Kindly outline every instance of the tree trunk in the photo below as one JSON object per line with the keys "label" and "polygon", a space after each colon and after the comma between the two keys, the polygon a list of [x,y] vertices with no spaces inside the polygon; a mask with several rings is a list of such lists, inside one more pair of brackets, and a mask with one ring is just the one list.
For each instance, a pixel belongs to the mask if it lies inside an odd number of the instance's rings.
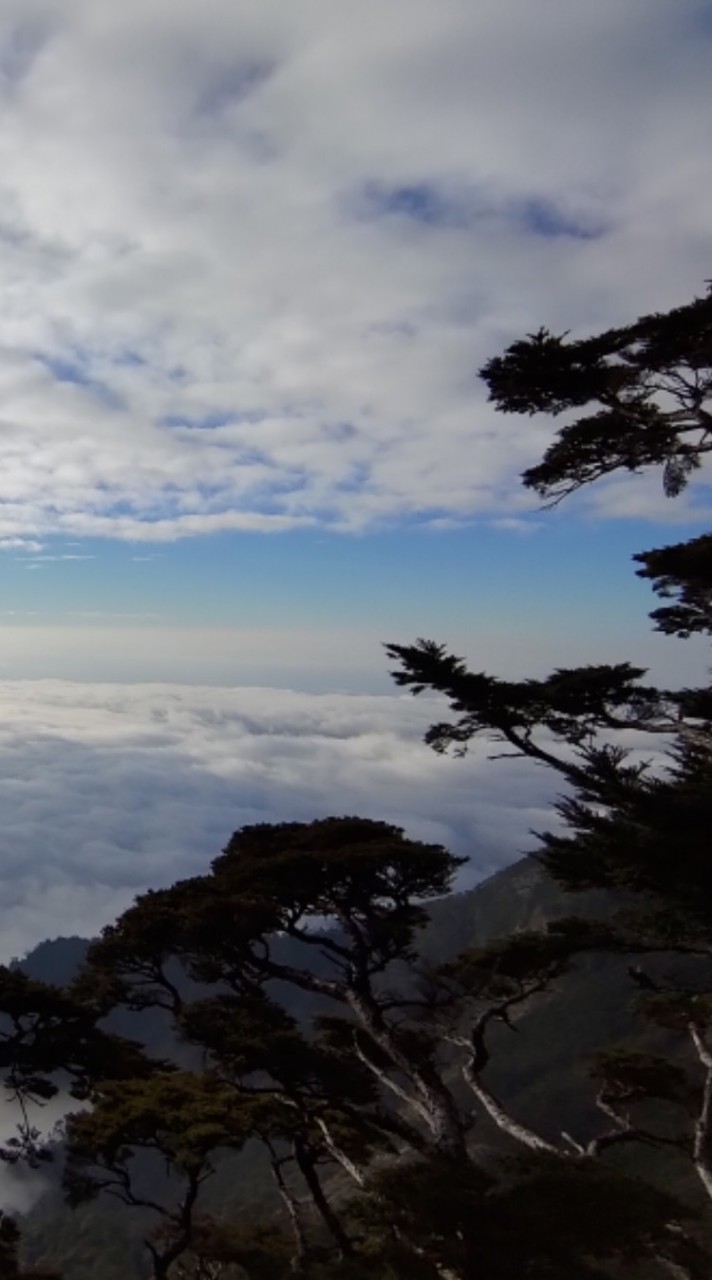
{"label": "tree trunk", "polygon": [[404,1095],[411,1106],[424,1121],[430,1132],[434,1149],[439,1153],[459,1162],[468,1160],[464,1125],[454,1098],[434,1067],[425,1060],[417,1061],[405,1051],[394,1030],[386,1021],[376,999],[371,991],[352,987],[347,992],[348,1004],[358,1021],[371,1038],[387,1056],[395,1068],[403,1074],[408,1081],[412,1092]]}
{"label": "tree trunk", "polygon": [[361,1189],[365,1186],[366,1178],[359,1167],[335,1141],[327,1124],[321,1117],[316,1117],[316,1123],[323,1136],[325,1146],[331,1156],[344,1170]]}
{"label": "tree trunk", "polygon": [[547,1152],[562,1156],[566,1154],[560,1148],[546,1140],[532,1130],[513,1119],[505,1110],[499,1102],[481,1082],[471,1062],[466,1062],[463,1067],[463,1075],[468,1085],[487,1112],[501,1130],[518,1142],[536,1151]]}
{"label": "tree trunk", "polygon": [[297,1137],[294,1141],[293,1146],[295,1159],[305,1181],[315,1206],[335,1242],[344,1256],[351,1256],[354,1252],[352,1243],[331,1206],[323,1190],[317,1170],[315,1157],[309,1147],[301,1138]]}
{"label": "tree trunk", "polygon": [[712,1199],[712,1050],[701,1032],[695,1025],[690,1024],[690,1033],[699,1059],[705,1070],[705,1079],[703,1089],[703,1103],[695,1124],[693,1144],[693,1161],[699,1177],[708,1196]]}
{"label": "tree trunk", "polygon": [[291,1269],[296,1273],[300,1272],[308,1256],[308,1245],[297,1203],[282,1173],[282,1166],[284,1162],[270,1147],[272,1173],[291,1225],[296,1245],[296,1252],[292,1258]]}

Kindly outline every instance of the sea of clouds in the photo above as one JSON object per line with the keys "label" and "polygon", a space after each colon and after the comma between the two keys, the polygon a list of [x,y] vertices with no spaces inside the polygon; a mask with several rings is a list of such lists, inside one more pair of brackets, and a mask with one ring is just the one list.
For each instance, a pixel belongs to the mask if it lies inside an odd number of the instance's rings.
{"label": "sea of clouds", "polygon": [[[401,824],[412,837],[441,842],[471,859],[458,884],[469,885],[507,863],[532,842],[527,831],[545,824],[545,804],[556,788],[552,779],[521,761],[489,762],[480,746],[465,760],[439,758],[422,743],[423,731],[444,712],[439,700],[394,694],[310,693],[278,688],[170,684],[79,683],[67,680],[5,680],[0,691],[0,963],[21,956],[46,937],[95,934],[128,906],[137,892],[203,871],[240,825],[353,813]],[[0,1203],[7,1210],[27,1212],[45,1189],[43,1178],[0,1166]],[[66,1112],[64,1098],[32,1117],[46,1132]],[[12,1135],[17,1118],[11,1103],[0,1104],[0,1140]]]}
{"label": "sea of clouds", "polygon": [[273,688],[224,688],[162,684],[88,684],[47,680],[0,682],[0,957],[8,961],[47,937],[76,934],[91,936],[126,907],[137,892],[204,871],[234,830],[247,823],[299,820],[350,813],[396,822],[414,837],[441,842],[471,860],[461,882],[469,885],[503,865],[533,843],[527,832],[546,823],[546,804],[557,791],[556,780],[525,761],[488,761],[494,746],[478,745],[465,760],[438,757],[422,744],[423,730],[444,711],[437,699],[336,693],[313,694]]}

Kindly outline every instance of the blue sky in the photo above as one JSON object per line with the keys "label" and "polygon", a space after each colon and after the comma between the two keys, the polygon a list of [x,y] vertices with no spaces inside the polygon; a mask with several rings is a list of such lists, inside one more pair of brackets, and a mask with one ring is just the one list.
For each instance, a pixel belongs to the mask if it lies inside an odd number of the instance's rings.
{"label": "blue sky", "polygon": [[[319,690],[347,687],[368,692],[388,689],[387,670],[380,641],[410,642],[419,634],[448,642],[478,665],[509,675],[535,674],[556,663],[630,659],[651,667],[658,678],[676,683],[702,677],[708,656],[703,643],[680,644],[652,634],[646,615],[655,602],[648,586],[636,578],[631,554],[670,538],[671,530],[646,520],[600,521],[553,513],[531,521],[529,533],[480,525],[454,529],[402,528],[353,536],[312,530],[281,535],[221,534],[150,547],[100,540],[49,540],[40,551],[6,556],[2,568],[4,604],[0,615],[6,650],[3,676],[157,680],[176,679],[209,683],[283,684]],[[674,527],[675,538],[697,531],[694,524]],[[96,654],[91,657],[91,639],[100,631]],[[201,663],[201,642],[204,635],[211,637]],[[25,644],[27,632],[35,632],[34,645]]]}

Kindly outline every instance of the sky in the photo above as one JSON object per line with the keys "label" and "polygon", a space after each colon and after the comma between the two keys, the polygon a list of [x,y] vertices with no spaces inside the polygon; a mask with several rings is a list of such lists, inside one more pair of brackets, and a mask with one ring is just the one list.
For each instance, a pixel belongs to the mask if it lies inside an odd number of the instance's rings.
{"label": "sky", "polygon": [[[428,718],[394,691],[380,645],[432,636],[498,675],[538,674],[557,664],[634,659],[667,683],[691,682],[706,671],[705,647],[652,635],[646,614],[653,601],[629,563],[633,552],[703,531],[712,511],[708,471],[674,502],[663,497],[658,475],[605,482],[544,513],[518,480],[553,438],[552,421],[494,415],[477,372],[485,360],[539,325],[580,335],[691,300],[711,274],[712,170],[709,134],[710,0],[365,0],[122,0],[4,0],[0,48],[0,667],[4,706],[0,820],[1,953],[12,954],[49,933],[96,930],[138,889],[202,867],[247,813],[316,817],[347,801],[370,814],[439,825],[482,874],[518,852],[527,827],[516,814],[548,799],[551,783],[537,774],[512,803],[512,783],[476,785],[480,763],[437,762],[417,741]],[[255,803],[249,761],[273,780]],[[235,773],[215,764],[235,748]],[[174,727],[151,738],[152,716]],[[351,729],[332,739],[333,715]],[[499,821],[477,815],[495,803]]]}

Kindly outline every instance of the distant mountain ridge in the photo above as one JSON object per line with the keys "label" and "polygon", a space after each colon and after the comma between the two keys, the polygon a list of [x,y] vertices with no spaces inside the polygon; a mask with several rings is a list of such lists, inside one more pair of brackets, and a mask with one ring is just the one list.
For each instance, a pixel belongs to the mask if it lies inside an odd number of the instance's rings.
{"label": "distant mountain ridge", "polygon": [[74,935],[67,937],[63,936],[45,940],[32,949],[24,958],[13,960],[12,965],[20,968],[33,979],[62,986],[71,982],[83,964],[88,949],[92,942],[88,939]]}
{"label": "distant mountain ridge", "polygon": [[[542,928],[548,921],[567,915],[605,915],[611,913],[611,895],[598,891],[574,895],[564,891],[544,870],[534,857],[526,857],[495,873],[471,889],[437,900],[427,906],[431,921],[421,936],[421,950],[435,961],[435,952],[442,952],[445,959],[468,947],[484,945],[493,938],[517,930]],[[24,957],[11,962],[37,980],[63,985],[71,981],[81,967],[92,940],[73,935],[43,940]]]}

